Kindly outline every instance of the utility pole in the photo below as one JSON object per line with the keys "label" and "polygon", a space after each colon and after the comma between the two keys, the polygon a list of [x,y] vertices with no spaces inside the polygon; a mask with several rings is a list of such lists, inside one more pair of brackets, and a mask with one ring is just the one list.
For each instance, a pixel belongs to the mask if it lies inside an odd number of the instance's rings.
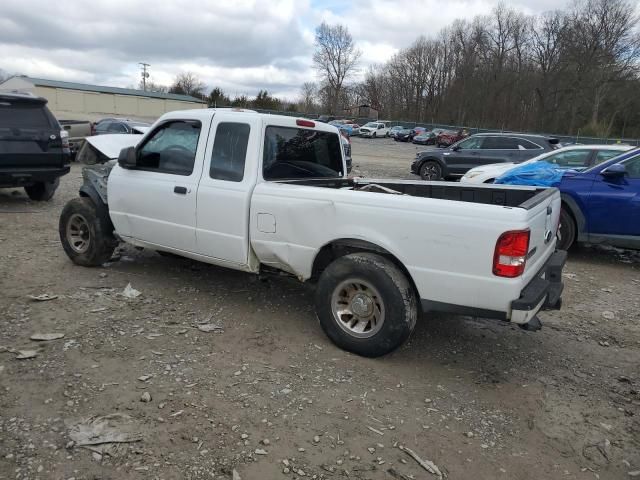
{"label": "utility pole", "polygon": [[150,64],[139,62],[139,66],[140,64],[142,69],[141,75],[143,84],[143,91],[146,91],[146,79],[149,78],[149,72],[148,74],[147,69],[150,65]]}

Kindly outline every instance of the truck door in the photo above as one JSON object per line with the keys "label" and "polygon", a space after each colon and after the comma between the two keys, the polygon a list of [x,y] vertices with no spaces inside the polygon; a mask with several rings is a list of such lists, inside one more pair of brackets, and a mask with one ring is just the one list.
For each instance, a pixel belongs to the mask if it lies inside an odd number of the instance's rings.
{"label": "truck door", "polygon": [[156,245],[191,252],[196,251],[196,199],[197,185],[202,169],[206,136],[201,134],[202,127],[201,122],[194,120],[168,120],[160,125],[136,148],[137,158],[137,165],[135,169],[118,168],[113,171],[114,178],[109,179],[109,199],[110,211],[118,233]]}
{"label": "truck door", "polygon": [[228,116],[214,117],[205,154],[205,166],[197,192],[197,207],[196,232],[198,253],[238,265],[244,265],[248,263],[249,243],[249,213],[251,194],[257,178],[257,154],[260,150],[261,129],[258,120],[249,115],[245,116],[235,112],[232,118]]}

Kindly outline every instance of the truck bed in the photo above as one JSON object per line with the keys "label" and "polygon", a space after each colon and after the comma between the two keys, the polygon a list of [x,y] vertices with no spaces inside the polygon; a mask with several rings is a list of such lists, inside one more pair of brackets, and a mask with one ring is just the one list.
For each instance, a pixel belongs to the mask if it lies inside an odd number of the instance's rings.
{"label": "truck bed", "polygon": [[461,184],[456,182],[440,182],[389,180],[351,178],[347,179],[313,179],[284,181],[279,183],[285,183],[318,187],[382,193],[407,195],[417,197],[467,202],[530,209],[553,194],[554,189],[548,188],[520,186],[474,185]]}

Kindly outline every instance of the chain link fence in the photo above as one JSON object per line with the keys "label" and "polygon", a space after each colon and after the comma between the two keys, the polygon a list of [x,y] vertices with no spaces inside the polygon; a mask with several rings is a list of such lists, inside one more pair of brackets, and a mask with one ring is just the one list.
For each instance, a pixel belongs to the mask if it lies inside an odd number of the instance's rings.
{"label": "chain link fence", "polygon": [[[579,132],[577,135],[568,135],[554,134],[542,132],[517,132],[509,130],[489,129],[474,127],[450,125],[437,123],[423,123],[389,120],[384,120],[391,122],[393,126],[398,125],[408,128],[423,127],[429,130],[437,128],[448,130],[455,130],[466,129],[470,134],[481,133],[524,133],[544,135],[556,138],[563,144],[627,144],[633,146],[640,146],[640,139],[625,138],[617,137],[609,137],[605,138],[599,137],[581,136]],[[313,119],[317,119],[322,115],[316,114],[310,114],[298,112],[268,110],[262,109],[256,109],[258,112],[279,115],[292,116]],[[349,117],[361,126],[370,121],[376,121],[376,119],[364,118],[357,118]]]}

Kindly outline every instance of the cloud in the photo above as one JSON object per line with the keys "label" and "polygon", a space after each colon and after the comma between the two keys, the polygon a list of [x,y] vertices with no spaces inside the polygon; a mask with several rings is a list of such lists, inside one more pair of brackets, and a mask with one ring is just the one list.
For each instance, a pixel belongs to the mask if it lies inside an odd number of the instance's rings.
{"label": "cloud", "polygon": [[[220,86],[231,94],[254,94],[263,87],[276,95],[294,97],[301,84],[315,78],[311,62],[315,26],[322,21],[346,24],[363,53],[361,72],[370,64],[381,63],[422,34],[430,36],[459,17],[470,18],[477,14],[489,13],[496,3],[490,0],[449,0],[444,7],[442,0],[353,0],[349,2],[330,0],[236,0],[232,2],[213,2],[206,0],[177,1],[92,0],[90,6],[71,0],[56,0],[54,9],[61,14],[52,14],[52,3],[47,0],[22,0],[18,2],[5,2],[0,20],[0,69],[6,72],[56,79],[127,87],[137,85],[140,77],[138,62],[143,61],[151,64],[151,78],[156,83],[169,84],[178,73],[189,70],[199,75],[208,87]],[[557,6],[553,0],[519,0],[509,4],[527,12],[535,12]]]}

